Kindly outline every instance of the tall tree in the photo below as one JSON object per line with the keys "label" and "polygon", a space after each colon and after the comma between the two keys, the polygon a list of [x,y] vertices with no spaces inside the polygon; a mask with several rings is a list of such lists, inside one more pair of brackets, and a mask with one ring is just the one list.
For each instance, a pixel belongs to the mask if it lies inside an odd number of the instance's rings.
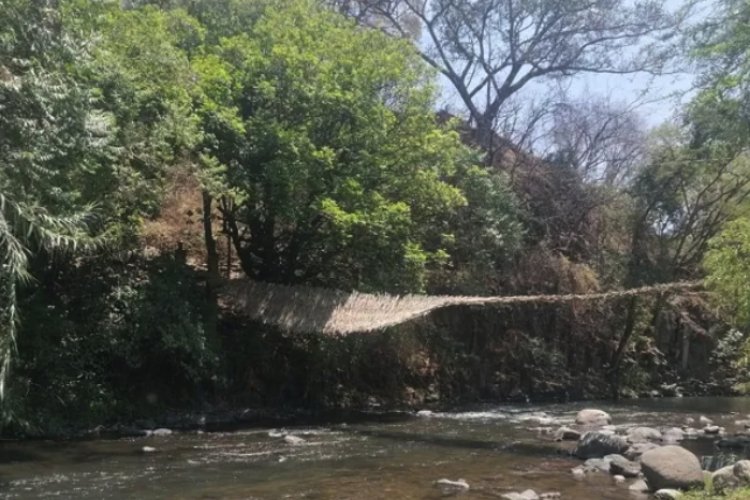
{"label": "tall tree", "polygon": [[685,2],[685,7],[676,12],[667,11],[661,1],[641,0],[633,2],[622,0],[361,0],[338,2],[338,6],[360,20],[394,35],[417,40],[423,58],[443,75],[452,86],[475,126],[484,133],[486,147],[491,151],[500,145],[492,143],[492,132],[504,105],[523,88],[535,82],[566,78],[583,73],[629,74],[642,72],[656,74],[667,71],[674,54],[670,40],[687,15],[692,2]]}
{"label": "tall tree", "polygon": [[439,126],[432,108],[434,92],[430,83],[431,73],[406,42],[390,39],[379,32],[358,30],[349,20],[318,7],[315,2],[303,0],[268,9],[250,33],[225,38],[215,50],[195,62],[205,94],[202,105],[206,152],[223,167],[222,179],[233,195],[225,197],[220,208],[246,274],[259,279],[281,282],[308,282],[365,289],[407,291],[424,289],[428,263],[441,259],[447,214],[466,202],[460,190],[443,180],[454,173],[456,164],[473,160],[456,133]]}
{"label": "tall tree", "polygon": [[89,231],[93,219],[81,182],[87,171],[95,167],[99,158],[97,148],[106,144],[107,132],[90,106],[90,95],[68,74],[68,67],[85,56],[78,43],[64,31],[55,2],[46,0],[3,0],[0,5],[3,15],[0,21],[0,260],[0,394],[2,398],[15,344],[16,323],[19,319],[16,300],[17,285],[30,281],[29,260],[33,254],[69,251],[91,243]]}

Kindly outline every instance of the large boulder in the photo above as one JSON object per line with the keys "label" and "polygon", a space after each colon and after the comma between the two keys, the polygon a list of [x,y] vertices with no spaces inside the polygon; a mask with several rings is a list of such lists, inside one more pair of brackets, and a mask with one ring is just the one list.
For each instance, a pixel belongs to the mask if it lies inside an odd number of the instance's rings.
{"label": "large boulder", "polygon": [[614,434],[592,431],[584,434],[579,441],[575,450],[574,455],[581,459],[600,458],[612,454],[623,454],[628,448],[628,444],[625,438]]}
{"label": "large boulder", "polygon": [[750,484],[750,460],[741,460],[736,463],[733,468],[734,475],[740,480],[743,485],[747,485]]}
{"label": "large boulder", "polygon": [[607,413],[601,410],[593,409],[585,409],[578,412],[575,422],[579,425],[586,426],[603,426],[611,423],[611,416]]}
{"label": "large boulder", "polygon": [[705,484],[699,459],[691,452],[679,446],[669,445],[645,452],[641,458],[641,467],[649,486],[652,491],[663,489],[688,489]]}
{"label": "large boulder", "polygon": [[734,465],[728,465],[712,473],[712,484],[715,492],[720,493],[728,489],[732,489],[738,487],[740,483],[739,478],[734,473]]}

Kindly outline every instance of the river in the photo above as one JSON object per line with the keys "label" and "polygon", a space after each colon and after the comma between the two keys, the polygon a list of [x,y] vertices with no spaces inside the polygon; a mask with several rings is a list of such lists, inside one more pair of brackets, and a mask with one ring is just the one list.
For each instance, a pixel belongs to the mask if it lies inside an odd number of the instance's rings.
{"label": "river", "polygon": [[[618,486],[608,474],[595,473],[578,480],[569,470],[582,463],[567,454],[575,443],[557,443],[540,429],[572,422],[579,408],[594,407],[609,411],[615,425],[682,426],[686,418],[706,415],[731,433],[736,430],[735,421],[750,415],[750,398],[685,398],[628,401],[621,404],[580,403],[560,405],[496,406],[419,416],[412,414],[374,415],[354,421],[289,427],[237,429],[224,432],[184,432],[164,436],[64,442],[40,441],[8,442],[0,443],[0,494],[3,498],[140,499],[170,498],[177,499],[435,499],[447,496],[435,483],[439,479],[466,480],[471,489],[456,496],[463,499],[499,498],[503,493],[533,489],[539,493],[558,491],[563,499],[632,500],[647,497],[628,491],[628,483]],[[682,443],[701,456],[716,454],[712,440],[695,440]]]}

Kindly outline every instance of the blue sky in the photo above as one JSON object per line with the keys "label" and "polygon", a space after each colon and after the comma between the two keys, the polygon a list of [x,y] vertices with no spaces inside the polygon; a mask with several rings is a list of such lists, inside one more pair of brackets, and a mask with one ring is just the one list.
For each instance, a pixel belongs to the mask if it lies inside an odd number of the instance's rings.
{"label": "blue sky", "polygon": [[[571,98],[585,99],[589,96],[608,97],[613,101],[633,108],[642,118],[645,126],[654,127],[666,122],[672,122],[678,119],[677,114],[688,99],[696,76],[688,68],[684,72],[657,77],[643,74],[627,75],[610,75],[596,74],[580,75],[566,83]],[[701,0],[690,22],[696,22],[706,17],[711,11],[717,0]],[[452,88],[447,82],[441,82],[445,93],[441,103],[462,108]],[[664,5],[668,10],[675,10],[685,5],[686,0],[665,0]],[[549,92],[540,85],[529,89],[524,89],[526,93],[532,95],[536,92]]]}

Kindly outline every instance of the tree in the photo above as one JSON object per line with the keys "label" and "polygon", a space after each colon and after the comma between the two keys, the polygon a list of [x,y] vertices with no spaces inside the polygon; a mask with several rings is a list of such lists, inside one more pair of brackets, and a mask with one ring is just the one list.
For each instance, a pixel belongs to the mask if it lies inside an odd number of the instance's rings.
{"label": "tree", "polygon": [[728,224],[722,232],[711,241],[711,246],[705,258],[705,267],[708,273],[707,286],[714,291],[715,299],[735,326],[746,331],[750,324],[750,291],[747,286],[750,281],[750,217],[741,217]]}
{"label": "tree", "polygon": [[456,92],[475,126],[483,132],[486,149],[491,153],[498,145],[491,144],[493,130],[503,106],[523,88],[535,82],[566,78],[583,73],[629,74],[643,72],[657,74],[667,71],[673,54],[670,41],[685,18],[692,3],[675,13],[667,12],[660,1],[586,0],[431,0],[362,0],[338,2],[338,6],[363,22],[399,37],[415,39],[415,23],[424,42],[420,42],[422,57],[445,77]]}
{"label": "tree", "polygon": [[445,181],[460,163],[472,160],[456,133],[439,126],[433,108],[432,74],[408,44],[374,31],[361,31],[344,18],[303,0],[269,8],[250,32],[223,39],[219,46],[194,61],[204,93],[202,104],[205,155],[223,169],[219,179],[229,192],[219,206],[246,274],[256,279],[279,282],[308,282],[347,288],[405,291],[424,289],[427,268],[443,259],[447,214],[467,202],[460,190]]}
{"label": "tree", "polygon": [[66,71],[66,65],[83,56],[78,44],[65,33],[53,2],[41,0],[3,0],[0,5],[3,15],[0,21],[0,151],[0,259],[2,266],[0,277],[0,399],[3,395],[15,345],[16,324],[19,318],[17,310],[17,286],[30,281],[29,260],[32,255],[74,250],[92,243],[89,232],[95,219],[78,182],[87,170],[96,166],[96,150],[107,133],[98,127],[97,117],[89,105],[89,96]]}

